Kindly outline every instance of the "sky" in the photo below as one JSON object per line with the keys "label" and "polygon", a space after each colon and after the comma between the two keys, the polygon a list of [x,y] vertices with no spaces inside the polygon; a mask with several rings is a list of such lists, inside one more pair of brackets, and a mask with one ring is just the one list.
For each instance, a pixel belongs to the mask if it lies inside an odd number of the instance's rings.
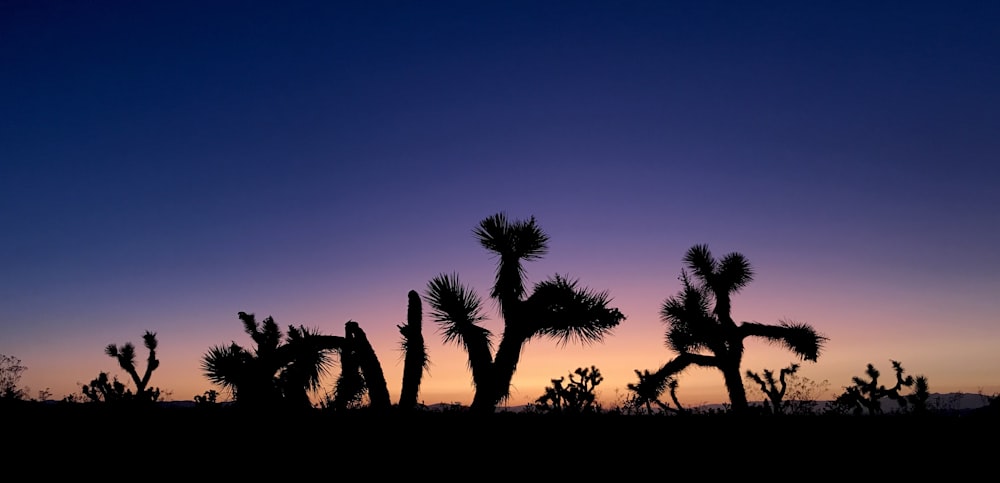
{"label": "sky", "polygon": [[[508,404],[528,404],[575,368],[595,366],[605,378],[596,390],[606,407],[623,402],[637,370],[654,370],[672,358],[659,314],[663,302],[678,291],[684,253],[694,244],[707,244],[716,256],[738,251],[751,261],[756,279],[732,299],[736,321],[808,323],[829,339],[817,362],[804,362],[798,374],[835,395],[871,362],[888,378],[895,359],[911,374],[926,375],[932,392],[1000,393],[1000,163],[1000,3],[974,1],[798,2],[604,1],[349,2],[177,1],[166,2],[3,0],[0,8],[0,353],[20,359],[30,397],[45,389],[55,398],[77,393],[101,372],[128,379],[103,348],[133,342],[143,369],[143,332],[157,333],[159,366],[150,380],[168,400],[187,400],[214,388],[199,366],[208,348],[233,342],[251,348],[237,312],[340,336],[351,319],[367,333],[397,401],[403,368],[398,325],[405,321],[408,291],[424,292],[433,276],[453,273],[488,300],[496,262],[471,233],[481,219],[502,212],[517,220],[533,216],[550,239],[548,255],[525,265],[529,285],[559,273],[608,294],[627,319],[600,343],[582,346],[535,338],[524,347]],[[444,341],[425,304],[423,326],[431,364],[419,390],[422,403],[469,403],[474,390],[464,351]],[[677,396],[686,405],[727,402],[722,375],[713,369],[692,368],[681,374]],[[759,341],[748,341],[742,369],[760,372],[798,362],[791,352]],[[490,303],[485,326],[500,336],[503,321]]]}

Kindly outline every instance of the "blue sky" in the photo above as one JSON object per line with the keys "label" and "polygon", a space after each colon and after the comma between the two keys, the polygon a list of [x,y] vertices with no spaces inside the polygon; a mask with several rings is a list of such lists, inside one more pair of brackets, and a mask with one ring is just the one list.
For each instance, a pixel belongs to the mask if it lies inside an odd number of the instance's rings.
{"label": "blue sky", "polygon": [[[502,210],[515,219],[534,215],[552,240],[549,256],[527,267],[532,282],[560,272],[611,294],[628,319],[604,345],[560,350],[551,341],[531,341],[515,379],[515,398],[535,399],[552,378],[594,364],[605,374],[605,397],[634,379],[633,369],[654,369],[670,358],[657,312],[664,299],[677,291],[682,256],[689,246],[706,242],[718,255],[737,250],[753,262],[759,277],[733,303],[736,318],[770,323],[787,317],[812,324],[832,339],[826,353],[800,373],[839,389],[871,362],[889,372],[889,358],[929,377],[932,390],[1000,391],[997,310],[1000,227],[997,213],[1000,89],[1000,7],[988,2],[574,2],[4,2],[0,8],[0,233],[0,353],[19,357],[28,369],[23,382],[62,397],[115,365],[101,350],[109,343],[139,342],[145,329],[159,333],[161,366],[152,380],[181,400],[211,388],[197,367],[209,345],[248,342],[235,315],[242,310],[339,335],[346,320],[357,320],[373,341],[396,395],[400,373],[397,325],[405,316],[407,290],[422,291],[433,275],[455,272],[486,297],[494,262],[470,235],[478,221]],[[443,345],[431,322],[424,320],[433,368],[421,391],[427,402],[472,399],[471,380],[459,349]],[[693,369],[680,383],[694,403],[724,398],[721,375]],[[792,355],[770,347],[750,347],[745,368],[786,366]]]}

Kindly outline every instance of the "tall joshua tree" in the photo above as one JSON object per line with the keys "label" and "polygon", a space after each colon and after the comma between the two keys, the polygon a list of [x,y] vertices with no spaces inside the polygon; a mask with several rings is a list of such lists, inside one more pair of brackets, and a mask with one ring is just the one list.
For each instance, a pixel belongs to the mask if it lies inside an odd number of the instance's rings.
{"label": "tall joshua tree", "polygon": [[116,360],[121,368],[127,372],[134,382],[136,389],[134,397],[138,400],[152,402],[157,400],[159,396],[159,389],[147,387],[152,374],[159,366],[159,361],[156,357],[156,350],[158,343],[154,332],[146,331],[143,336],[144,345],[149,351],[144,372],[141,377],[136,368],[136,355],[134,343],[128,342],[121,346],[110,344],[105,348],[105,353]]}
{"label": "tall joshua tree", "polygon": [[609,307],[610,299],[607,292],[596,292],[579,286],[577,281],[556,275],[535,285],[529,296],[525,286],[525,272],[522,262],[540,259],[547,251],[549,238],[538,226],[534,217],[527,220],[508,220],[504,212],[483,219],[473,232],[480,244],[497,256],[495,282],[490,294],[497,304],[504,321],[504,330],[494,355],[493,334],[478,323],[486,319],[481,300],[475,291],[461,284],[456,274],[441,274],[429,282],[426,296],[433,311],[432,316],[442,329],[445,342],[455,342],[467,351],[475,389],[472,411],[492,413],[497,405],[508,398],[511,380],[517,368],[523,346],[534,337],[550,337],[562,343],[577,341],[587,344],[601,341],[625,318],[617,308]]}
{"label": "tall joshua tree", "polygon": [[422,306],[420,296],[417,291],[411,290],[408,294],[408,301],[407,320],[406,324],[397,326],[403,339],[401,344],[404,355],[404,367],[401,391],[398,406],[402,410],[409,410],[416,407],[418,400],[419,387],[424,372],[428,365],[428,356],[422,333]]}
{"label": "tall joshua tree", "polygon": [[684,258],[686,268],[681,274],[682,290],[663,303],[660,314],[667,326],[666,339],[667,346],[679,354],[639,385],[662,386],[662,380],[676,375],[692,365],[715,368],[722,372],[733,411],[739,413],[747,412],[748,405],[740,368],[744,351],[744,341],[750,337],[760,338],[785,347],[803,360],[816,361],[827,338],[807,324],[783,321],[775,325],[747,322],[737,323],[731,315],[731,297],[751,282],[754,274],[749,262],[741,253],[730,253],[717,260],[705,245],[695,245],[688,250]]}

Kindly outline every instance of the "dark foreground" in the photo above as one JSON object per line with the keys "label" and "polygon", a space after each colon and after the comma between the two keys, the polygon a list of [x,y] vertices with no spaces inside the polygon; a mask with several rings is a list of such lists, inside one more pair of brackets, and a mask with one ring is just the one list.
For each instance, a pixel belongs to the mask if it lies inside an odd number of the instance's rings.
{"label": "dark foreground", "polygon": [[[567,416],[544,414],[499,413],[487,416],[456,412],[378,413],[363,412],[255,413],[220,407],[131,410],[93,406],[26,406],[0,408],[3,425],[3,456],[11,465],[28,464],[40,479],[108,472],[129,479],[183,478],[191,480],[214,479],[237,480],[279,477],[283,481],[305,478],[335,479],[426,476],[436,480],[561,479],[634,479],[653,470],[658,476],[683,467],[708,474],[778,472],[792,478],[790,465],[812,467],[813,477],[829,468],[839,473],[857,465],[876,464],[896,477],[904,475],[918,476],[935,468],[947,469],[951,478],[991,463],[997,447],[999,418],[992,414],[953,416],[735,416],[724,414],[669,416],[607,414]],[[612,470],[618,477],[597,477]]]}

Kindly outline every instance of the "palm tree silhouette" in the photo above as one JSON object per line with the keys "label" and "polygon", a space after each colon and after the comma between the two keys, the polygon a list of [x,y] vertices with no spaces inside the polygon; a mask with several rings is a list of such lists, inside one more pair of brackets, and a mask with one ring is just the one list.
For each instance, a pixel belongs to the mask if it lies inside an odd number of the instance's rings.
{"label": "palm tree silhouette", "polygon": [[105,348],[105,354],[117,360],[119,366],[129,374],[136,386],[135,398],[140,401],[152,402],[158,399],[160,391],[155,388],[147,388],[151,375],[159,366],[159,361],[156,356],[157,344],[156,333],[147,330],[143,336],[144,345],[149,351],[143,376],[139,376],[135,365],[136,359],[135,346],[130,341],[121,346],[110,344]]}
{"label": "palm tree silhouette", "polygon": [[526,221],[510,221],[502,212],[481,221],[473,233],[483,247],[495,254],[498,258],[494,285],[490,295],[496,301],[504,321],[504,331],[493,356],[493,333],[477,324],[486,319],[480,298],[473,290],[461,284],[456,274],[442,274],[429,281],[426,297],[433,311],[431,316],[440,326],[446,343],[455,342],[464,348],[468,354],[475,392],[471,410],[475,412],[494,412],[497,405],[509,397],[510,382],[516,370],[524,344],[535,337],[550,337],[564,344],[575,340],[587,344],[600,341],[625,318],[616,308],[609,307],[610,299],[607,292],[596,292],[578,286],[578,282],[556,275],[535,285],[530,296],[526,296],[523,261],[539,260],[547,251],[548,236],[539,228],[534,217]]}
{"label": "palm tree silhouette", "polygon": [[[827,338],[819,334],[808,324],[783,321],[776,325],[748,322],[736,323],[731,315],[731,297],[752,281],[754,274],[749,262],[741,253],[730,253],[719,259],[714,258],[706,245],[695,245],[688,250],[684,258],[686,269],[681,273],[682,291],[663,302],[660,319],[668,325],[666,336],[667,346],[679,354],[665,364],[650,377],[640,381],[638,386],[649,385],[662,388],[663,380],[678,374],[691,365],[716,368],[723,373],[733,412],[746,413],[748,405],[740,367],[744,350],[744,340],[751,337],[761,338],[785,347],[804,360],[816,361]],[[689,269],[696,281],[688,276]]]}

